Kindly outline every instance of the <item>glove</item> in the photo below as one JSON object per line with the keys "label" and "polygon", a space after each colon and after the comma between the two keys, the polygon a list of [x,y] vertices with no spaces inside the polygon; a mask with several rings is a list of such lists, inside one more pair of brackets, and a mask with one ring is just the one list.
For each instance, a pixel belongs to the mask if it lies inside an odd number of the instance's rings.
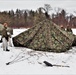
{"label": "glove", "polygon": [[8,33],[7,31],[7,35],[10,35],[9,31]]}

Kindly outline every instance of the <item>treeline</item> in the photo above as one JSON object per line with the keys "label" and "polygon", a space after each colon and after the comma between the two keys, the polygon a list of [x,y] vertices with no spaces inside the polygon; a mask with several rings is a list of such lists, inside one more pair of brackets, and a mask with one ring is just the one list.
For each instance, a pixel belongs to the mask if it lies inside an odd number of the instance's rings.
{"label": "treeline", "polygon": [[0,12],[0,23],[8,22],[6,23],[8,23],[10,27],[16,28],[25,27],[29,27],[33,26],[33,20],[34,16],[36,13],[35,12],[31,10],[32,11],[26,10],[21,10],[17,9],[16,12],[12,10],[7,12],[7,11]]}
{"label": "treeline", "polygon": [[66,11],[62,9],[60,13],[57,12],[56,14],[52,14],[52,21],[56,23],[58,25],[64,25],[62,26],[67,27],[67,25],[70,25],[71,28],[76,28],[76,16],[75,16],[72,14],[71,13],[68,17],[68,13],[66,13]]}
{"label": "treeline", "polygon": [[[16,11],[13,10],[0,12],[0,23],[8,22],[6,23],[8,23],[10,27],[15,28],[22,28],[20,27],[24,28],[25,27],[26,28],[31,27],[35,24],[36,24],[38,19],[41,18],[39,19],[43,19],[44,16],[45,18],[45,11],[44,13],[40,7],[39,9],[35,11],[31,10],[24,10],[16,9]],[[65,10],[62,9],[61,12],[57,12],[55,15],[54,12],[51,16],[49,13],[50,19],[51,20],[55,23],[59,25],[61,25],[61,24],[65,26],[63,27],[66,27],[68,23],[72,28],[76,28],[76,17],[72,15],[67,16],[69,15],[67,15]]]}

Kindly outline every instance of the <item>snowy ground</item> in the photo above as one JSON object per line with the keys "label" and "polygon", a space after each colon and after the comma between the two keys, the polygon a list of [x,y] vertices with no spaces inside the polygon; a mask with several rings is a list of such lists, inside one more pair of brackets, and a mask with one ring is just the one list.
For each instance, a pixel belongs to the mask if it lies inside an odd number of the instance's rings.
{"label": "snowy ground", "polygon": [[[17,74],[15,75],[19,74],[23,75],[21,74],[61,74],[59,75],[64,74],[69,75],[76,74],[76,47],[74,47],[67,52],[63,53],[56,53],[48,52],[34,51],[30,49],[19,47],[10,47],[9,45],[10,52],[3,51],[2,47],[1,46],[2,44],[0,43],[0,74],[10,75],[11,74]],[[55,67],[57,66],[51,67],[46,67],[44,63],[42,62],[45,60],[53,64],[63,65],[66,66],[71,66],[69,67]],[[25,31],[25,29],[14,29],[14,32],[13,37],[17,35],[23,31]],[[76,29],[73,29],[73,33],[76,34]],[[7,63],[9,63],[7,62],[12,62],[8,65],[5,64]]]}

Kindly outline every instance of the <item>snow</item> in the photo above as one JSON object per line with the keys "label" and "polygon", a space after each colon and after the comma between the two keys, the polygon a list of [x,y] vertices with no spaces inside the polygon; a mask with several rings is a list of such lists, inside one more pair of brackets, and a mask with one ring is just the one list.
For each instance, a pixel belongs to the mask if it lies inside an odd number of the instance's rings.
{"label": "snow", "polygon": [[[1,42],[0,44],[0,74],[6,74],[6,75],[10,74],[8,75],[13,74],[22,74],[20,75],[25,74],[64,74],[62,75],[67,74],[65,75],[69,74],[68,75],[76,74],[76,70],[75,72],[76,68],[76,47],[71,47],[73,48],[68,51],[63,53],[44,52],[40,51],[35,51],[27,48],[21,47],[13,47],[15,46],[11,47],[9,45],[10,52],[3,51],[2,44]],[[68,66],[70,67],[59,67],[55,66],[51,67],[47,67],[43,62],[43,61],[47,61],[53,64]],[[14,34],[11,36],[13,37],[17,35],[26,30],[28,29],[14,29]],[[73,33],[76,34],[76,29],[73,29]],[[12,62],[8,65],[5,64],[7,63],[9,63],[7,62]]]}

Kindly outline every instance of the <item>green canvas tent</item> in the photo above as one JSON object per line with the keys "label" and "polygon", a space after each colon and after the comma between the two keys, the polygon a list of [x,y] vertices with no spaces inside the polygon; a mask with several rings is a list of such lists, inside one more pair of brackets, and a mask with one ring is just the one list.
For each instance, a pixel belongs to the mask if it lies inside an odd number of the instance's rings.
{"label": "green canvas tent", "polygon": [[20,46],[29,48],[34,50],[45,51],[59,52],[63,52],[69,50],[72,45],[72,43],[74,39],[73,35],[71,33],[67,33],[66,31],[61,30],[59,26],[58,26],[54,23],[51,21],[47,19],[44,19],[44,20],[35,25],[31,28],[26,31],[25,31],[18,35],[14,37],[13,38],[13,42],[14,46],[18,46],[16,47]]}

